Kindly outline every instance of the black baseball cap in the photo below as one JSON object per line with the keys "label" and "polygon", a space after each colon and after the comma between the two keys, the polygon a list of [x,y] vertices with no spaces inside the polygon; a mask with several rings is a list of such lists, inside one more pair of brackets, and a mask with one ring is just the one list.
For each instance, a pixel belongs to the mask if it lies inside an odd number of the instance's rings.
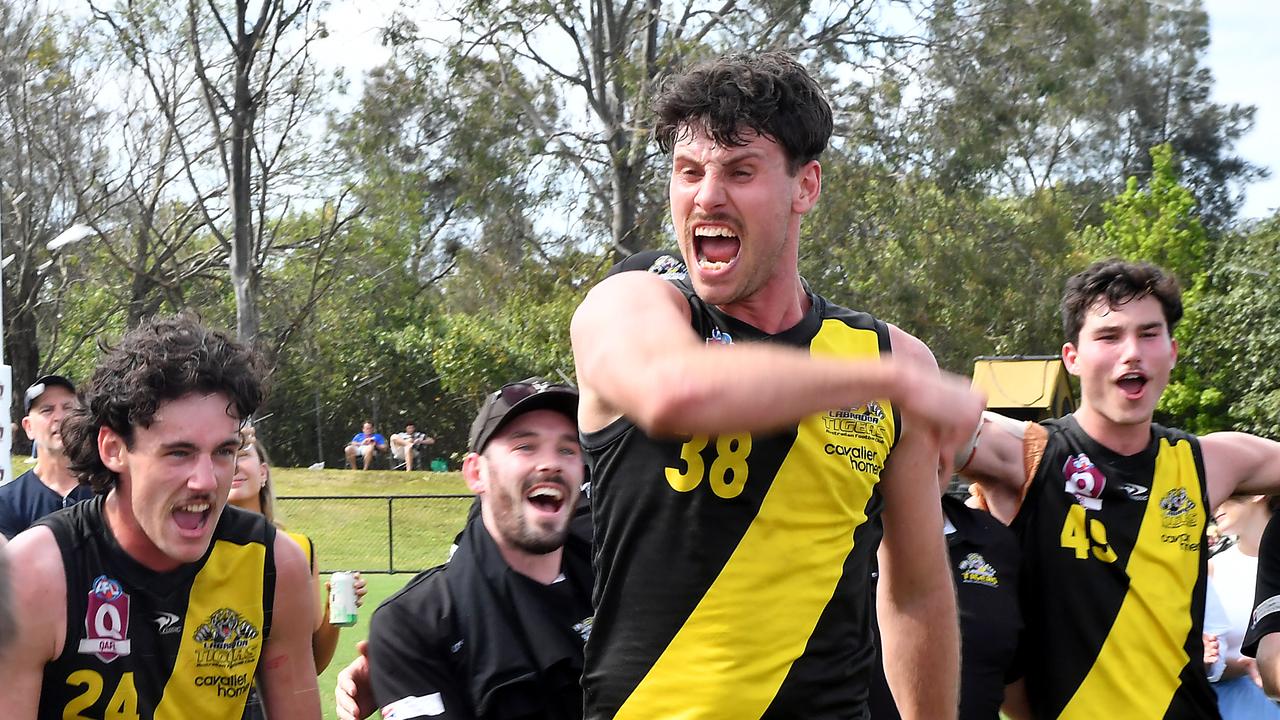
{"label": "black baseball cap", "polygon": [[519,415],[534,410],[549,409],[561,412],[577,426],[577,408],[579,395],[575,387],[567,384],[553,383],[543,378],[535,377],[517,382],[509,383],[486,397],[471,427],[469,437],[469,447],[472,452],[481,452],[486,444],[499,429]]}
{"label": "black baseball cap", "polygon": [[53,374],[49,374],[40,377],[31,385],[27,389],[24,396],[24,411],[29,412],[31,406],[47,389],[51,385],[61,386],[67,389],[72,393],[76,393],[76,389],[73,383],[65,377]]}

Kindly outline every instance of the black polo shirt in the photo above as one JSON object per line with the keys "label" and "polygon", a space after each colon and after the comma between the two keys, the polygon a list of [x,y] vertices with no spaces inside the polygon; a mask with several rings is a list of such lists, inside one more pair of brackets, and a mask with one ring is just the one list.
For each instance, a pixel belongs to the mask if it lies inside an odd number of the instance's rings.
{"label": "black polo shirt", "polygon": [[65,498],[45,485],[36,474],[33,468],[16,478],[13,482],[0,486],[0,533],[9,539],[28,528],[41,518],[56,511],[93,497],[93,493],[89,486],[81,484],[75,487]]}
{"label": "black polo shirt", "polygon": [[[1018,581],[1020,554],[1016,537],[1011,530],[985,512],[967,507],[958,498],[943,496],[942,503],[948,526],[947,543],[952,574],[957,593],[961,640],[960,720],[997,720],[1003,699],[1005,686],[1019,678],[1018,646],[1023,625],[1018,598]],[[877,678],[873,681],[870,696],[871,719],[876,720],[899,718],[880,663]]]}

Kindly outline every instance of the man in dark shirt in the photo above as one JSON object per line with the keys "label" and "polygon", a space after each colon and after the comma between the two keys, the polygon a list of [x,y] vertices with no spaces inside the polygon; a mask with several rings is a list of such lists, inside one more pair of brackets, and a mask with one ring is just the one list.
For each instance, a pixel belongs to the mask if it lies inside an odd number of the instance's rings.
{"label": "man in dark shirt", "polygon": [[[998,720],[1005,697],[1005,687],[1021,678],[1018,650],[1022,628],[1022,617],[1018,599],[1018,579],[1021,556],[1016,534],[986,512],[968,507],[954,495],[943,494],[942,505],[952,577],[956,588],[961,631],[961,675],[958,720]],[[877,720],[893,720],[900,717],[880,667],[872,684],[870,703],[871,717]],[[1014,693],[1012,697],[1015,701],[1021,695]]]}
{"label": "man in dark shirt", "polygon": [[58,375],[46,375],[39,378],[26,391],[23,404],[27,414],[22,420],[22,427],[39,449],[36,465],[10,483],[0,486],[0,533],[9,539],[26,529],[43,516],[93,496],[89,487],[83,484],[69,471],[61,434],[61,426],[64,416],[77,406],[75,387],[69,379]]}
{"label": "man in dark shirt", "polygon": [[576,426],[577,392],[570,386],[551,384],[537,378],[507,385],[488,396],[471,429],[470,452],[463,464],[463,476],[480,499],[480,512],[468,522],[450,563],[421,574],[376,610],[371,624],[367,663],[363,656],[341,673],[337,689],[339,718],[365,717],[380,707],[383,717],[503,720],[576,720],[582,717],[582,693],[579,684],[584,644],[592,623],[590,596],[592,580],[588,539],[570,530],[584,473]]}

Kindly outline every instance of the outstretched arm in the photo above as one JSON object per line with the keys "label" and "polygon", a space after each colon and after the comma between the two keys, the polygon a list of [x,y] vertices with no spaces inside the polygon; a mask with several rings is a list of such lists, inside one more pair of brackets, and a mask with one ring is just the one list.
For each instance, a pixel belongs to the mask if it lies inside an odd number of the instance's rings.
{"label": "outstretched arm", "polygon": [[1272,440],[1241,432],[1217,432],[1200,438],[1211,508],[1215,508],[1223,501],[1235,494],[1268,495],[1280,494],[1280,444]]}
{"label": "outstretched arm", "polygon": [[585,431],[597,430],[623,414],[650,435],[712,434],[777,430],[813,413],[834,408],[856,406],[872,400],[887,399],[918,424],[936,430],[944,450],[953,451],[970,437],[982,405],[981,397],[970,390],[966,381],[940,375],[894,357],[854,361],[812,355],[806,350],[766,343],[709,344],[691,329],[688,303],[676,288],[654,275],[633,272],[617,274],[595,286],[574,315],[571,331],[580,389],[580,428]]}
{"label": "outstretched arm", "polygon": [[[889,455],[880,485],[884,500],[883,522],[884,536],[879,553],[880,565],[877,606],[883,644],[885,673],[903,720],[955,718],[958,706],[959,636],[955,594],[947,559],[939,494],[938,441],[929,428],[905,423],[900,441]],[[895,351],[903,361],[910,361],[937,372],[933,357],[921,342],[901,332],[894,339]]]}
{"label": "outstretched arm", "polygon": [[314,589],[307,560],[301,548],[281,531],[276,534],[274,550],[276,577],[273,621],[270,636],[263,650],[259,677],[268,716],[274,719],[297,720],[315,720],[321,717],[317,678],[311,644],[316,615]]}

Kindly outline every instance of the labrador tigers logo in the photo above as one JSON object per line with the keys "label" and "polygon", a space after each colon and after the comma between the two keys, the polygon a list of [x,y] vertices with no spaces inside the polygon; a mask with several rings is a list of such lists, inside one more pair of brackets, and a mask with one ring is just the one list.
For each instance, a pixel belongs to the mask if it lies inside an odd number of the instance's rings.
{"label": "labrador tigers logo", "polygon": [[257,662],[260,632],[253,624],[231,609],[223,608],[216,611],[194,631],[192,639],[203,646],[197,652],[197,666],[214,665],[229,668],[244,664]]}
{"label": "labrador tigers logo", "polygon": [[1179,528],[1185,526],[1193,526],[1197,523],[1192,512],[1198,505],[1188,497],[1186,489],[1179,487],[1171,490],[1161,499],[1159,504],[1162,514],[1162,523],[1165,528]]}

